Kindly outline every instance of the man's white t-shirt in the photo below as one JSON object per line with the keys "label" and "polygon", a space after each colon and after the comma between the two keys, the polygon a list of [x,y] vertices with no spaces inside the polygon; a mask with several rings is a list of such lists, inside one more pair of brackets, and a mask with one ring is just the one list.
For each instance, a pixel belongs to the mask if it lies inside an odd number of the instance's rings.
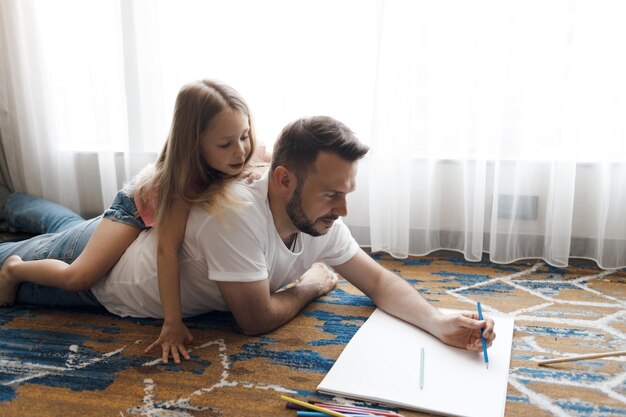
{"label": "man's white t-shirt", "polygon": [[[250,185],[239,182],[233,184],[228,191],[236,203],[230,204],[215,214],[210,214],[202,207],[193,207],[190,212],[183,241],[179,253],[182,313],[185,318],[215,310],[228,311],[227,307],[215,281],[249,282],[269,279],[269,288],[272,293],[297,279],[318,260],[332,266],[347,262],[357,253],[358,245],[343,222],[338,219],[325,235],[315,237],[302,233],[298,233],[294,250],[286,247],[280,238],[274,224],[268,202],[268,174]],[[163,318],[163,314],[159,297],[156,254],[157,230],[149,229],[141,233],[106,277],[98,282],[91,290],[109,312],[122,316]]]}

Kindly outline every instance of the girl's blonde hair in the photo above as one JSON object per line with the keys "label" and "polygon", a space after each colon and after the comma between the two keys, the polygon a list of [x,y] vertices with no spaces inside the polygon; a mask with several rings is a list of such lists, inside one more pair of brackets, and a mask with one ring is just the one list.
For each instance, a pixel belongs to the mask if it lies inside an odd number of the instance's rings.
{"label": "girl's blonde hair", "polygon": [[247,165],[254,152],[256,139],[254,132],[251,114],[245,101],[237,91],[226,85],[213,80],[201,80],[184,85],[177,96],[171,129],[157,162],[141,171],[134,189],[134,194],[145,203],[149,201],[152,194],[157,192],[156,225],[162,224],[164,214],[167,213],[173,198],[181,198],[188,204],[201,203],[209,209],[216,207],[217,196],[224,195],[224,187],[227,180],[233,177],[211,168],[202,158],[200,150],[200,138],[215,117],[224,110],[229,109],[247,116],[249,124],[250,151],[245,161]]}

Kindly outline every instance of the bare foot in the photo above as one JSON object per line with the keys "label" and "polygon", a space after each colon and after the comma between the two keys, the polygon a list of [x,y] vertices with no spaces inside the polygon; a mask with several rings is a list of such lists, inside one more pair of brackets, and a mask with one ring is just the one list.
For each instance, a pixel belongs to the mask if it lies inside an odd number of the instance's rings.
{"label": "bare foot", "polygon": [[308,271],[303,274],[298,285],[313,285],[317,287],[318,292],[318,296],[325,294],[332,290],[336,285],[338,281],[338,276],[333,270],[324,264],[319,262],[314,264]]}
{"label": "bare foot", "polygon": [[17,290],[20,283],[12,278],[10,272],[12,266],[23,262],[19,256],[14,255],[7,258],[0,271],[0,307],[4,307],[12,305],[15,301]]}

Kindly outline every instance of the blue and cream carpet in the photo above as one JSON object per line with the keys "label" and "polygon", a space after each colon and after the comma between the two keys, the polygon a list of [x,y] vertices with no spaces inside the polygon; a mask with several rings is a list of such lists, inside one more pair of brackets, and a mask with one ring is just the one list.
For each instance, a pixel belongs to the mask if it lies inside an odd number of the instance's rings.
{"label": "blue and cream carpet", "polygon": [[[152,320],[121,319],[100,311],[91,312],[19,306],[0,309],[0,416],[121,416],[223,416],[227,417],[295,416],[295,411],[286,409],[279,395],[308,399],[330,399],[315,392],[315,388],[353,335],[374,309],[372,303],[347,282],[341,281],[335,290],[313,303],[291,322],[273,333],[260,337],[250,337],[239,334],[230,314],[212,313],[187,322],[195,338],[191,354],[193,359],[180,365],[162,365],[156,355],[145,355],[142,350],[160,333],[160,322]],[[382,264],[405,278],[436,306],[472,311],[479,300],[487,311],[509,314],[516,319],[505,416],[522,417],[561,416],[626,416],[626,356],[556,364],[538,368],[537,361],[561,356],[626,350],[626,271],[602,271],[589,262],[575,261],[569,269],[553,268],[540,261],[526,261],[505,265],[465,262],[459,254],[439,252],[429,256],[397,261],[386,255],[372,255]],[[405,416],[418,416],[423,414],[401,410]]]}

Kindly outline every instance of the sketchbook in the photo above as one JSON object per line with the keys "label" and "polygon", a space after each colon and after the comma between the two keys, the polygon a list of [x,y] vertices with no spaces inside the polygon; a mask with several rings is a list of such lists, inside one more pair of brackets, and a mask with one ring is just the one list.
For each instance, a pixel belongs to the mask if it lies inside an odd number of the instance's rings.
{"label": "sketchbook", "polygon": [[[514,320],[505,316],[489,316],[495,320],[496,339],[488,350],[489,368],[485,366],[483,354],[463,350],[446,345],[428,333],[377,309],[353,337],[317,388],[318,392],[349,398],[366,400],[408,409],[444,415],[464,417],[504,417]],[[424,385],[420,390],[420,350],[424,347]],[[455,311],[444,310],[445,314]]]}

